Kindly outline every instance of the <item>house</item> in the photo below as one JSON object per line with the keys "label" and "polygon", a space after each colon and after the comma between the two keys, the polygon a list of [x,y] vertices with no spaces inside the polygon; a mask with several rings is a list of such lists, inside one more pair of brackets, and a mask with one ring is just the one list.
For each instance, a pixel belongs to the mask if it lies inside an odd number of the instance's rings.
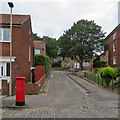
{"label": "house", "polygon": [[[34,48],[33,43],[32,32],[31,23],[31,19],[30,15],[19,15],[13,14],[12,27],[12,67],[12,83],[15,83],[14,78],[18,76],[23,76],[27,78],[26,81],[27,82],[33,81],[32,80],[32,72],[34,61],[33,55],[34,56],[33,46]],[[10,14],[0,14],[0,18],[3,18],[1,19],[0,20],[0,46],[1,50],[0,51],[0,77],[2,81],[6,80],[9,81],[10,79],[10,41]]]}
{"label": "house", "polygon": [[45,41],[45,37],[43,35],[43,41],[34,41],[34,46],[36,56],[37,55],[41,55],[39,54],[43,55],[46,55],[46,48]]}
{"label": "house", "polygon": [[[62,67],[65,68],[67,67],[68,69],[68,67],[73,68],[77,70],[81,69],[80,68],[80,63],[75,60],[73,60],[69,58],[65,58],[64,62],[62,62]],[[92,59],[88,62],[83,62],[83,69],[86,70],[94,68],[93,67],[93,61],[95,58],[94,56],[93,59]]]}
{"label": "house", "polygon": [[[85,62],[84,60],[83,64],[83,68],[84,70],[88,70],[93,68],[93,59],[89,60],[91,61]],[[76,69],[80,69],[80,63],[76,61],[74,63],[74,68]]]}
{"label": "house", "polygon": [[108,62],[111,67],[120,67],[120,23],[106,38],[106,40],[105,38],[107,45],[108,43],[108,55],[109,59]]}
{"label": "house", "polygon": [[108,54],[108,50],[106,51],[102,54],[98,57],[100,57],[100,61],[108,62],[107,63],[108,66],[109,55]]}

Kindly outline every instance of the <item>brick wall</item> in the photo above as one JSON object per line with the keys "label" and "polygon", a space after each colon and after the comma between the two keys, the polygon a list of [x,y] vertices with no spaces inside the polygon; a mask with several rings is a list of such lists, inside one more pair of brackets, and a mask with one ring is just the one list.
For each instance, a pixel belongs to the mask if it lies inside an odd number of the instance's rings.
{"label": "brick wall", "polygon": [[[40,80],[35,83],[30,83],[32,84],[25,83],[25,93],[26,95],[35,94],[39,93],[41,88],[42,88],[43,85],[46,79],[46,74],[40,79],[38,79]],[[4,94],[8,95],[9,93],[9,83],[8,85],[7,80],[3,80],[2,83],[2,94]],[[16,85],[14,82],[12,90],[13,91],[13,95],[17,94],[16,93]]]}
{"label": "brick wall", "polygon": [[9,91],[9,83],[8,85],[7,80],[2,80],[2,87],[1,85],[2,89],[2,94],[8,95]]}
{"label": "brick wall", "polygon": [[[12,63],[12,79],[14,83],[14,77],[21,76],[23,76],[27,78],[26,82],[32,81],[31,80],[31,67],[33,67],[33,44],[32,31],[31,24],[31,20],[30,18],[25,21],[27,22],[25,22],[20,26],[13,26],[12,37],[12,56],[15,56],[16,58],[14,63]],[[0,51],[0,54],[2,54],[2,56],[10,56],[10,44],[11,43],[7,42],[2,43],[4,42],[0,43],[0,46],[2,46],[2,51]],[[31,61],[29,61],[29,45],[31,49]],[[2,28],[9,28],[9,26],[7,27],[2,26]]]}
{"label": "brick wall", "polygon": [[45,66],[36,66],[35,69],[35,82],[39,81],[45,74]]}
{"label": "brick wall", "polygon": [[[120,51],[119,53],[120,49],[120,28],[116,28],[106,39],[106,43],[108,44],[108,58],[109,56],[108,60],[109,58],[108,62],[109,60],[109,65],[113,67],[120,67],[120,63],[119,65],[120,61]],[[114,42],[116,45],[116,50],[117,51],[113,52],[113,46]],[[116,56],[116,60],[117,58],[116,63],[114,66],[113,61],[113,57]],[[116,31],[116,38],[117,39],[113,40],[113,35]]]}

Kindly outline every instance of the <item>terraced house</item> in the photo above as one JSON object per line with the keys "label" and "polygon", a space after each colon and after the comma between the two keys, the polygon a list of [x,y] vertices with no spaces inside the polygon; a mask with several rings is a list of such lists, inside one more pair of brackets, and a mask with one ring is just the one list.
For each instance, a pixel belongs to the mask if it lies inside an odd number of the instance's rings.
{"label": "terraced house", "polygon": [[107,45],[108,43],[108,58],[109,58],[108,62],[110,66],[115,67],[120,67],[120,23],[106,38],[106,40],[105,38]]}
{"label": "terraced house", "polygon": [[[14,77],[21,76],[23,76],[27,78],[26,82],[31,81],[32,81],[32,77],[33,61],[33,53],[34,55],[33,46],[32,30],[31,25],[31,19],[30,15],[15,15],[14,13],[13,17],[12,26],[12,82],[14,82]],[[10,77],[10,40],[10,14],[0,14],[0,18],[3,18],[1,19],[0,20],[0,49],[1,47],[0,54],[0,80],[4,81],[5,80],[9,81]]]}

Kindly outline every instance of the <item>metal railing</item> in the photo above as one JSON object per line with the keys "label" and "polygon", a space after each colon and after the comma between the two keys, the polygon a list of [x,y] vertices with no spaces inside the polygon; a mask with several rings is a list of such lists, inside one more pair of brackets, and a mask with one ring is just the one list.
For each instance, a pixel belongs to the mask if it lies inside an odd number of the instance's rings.
{"label": "metal railing", "polygon": [[[76,75],[80,77],[84,77],[100,85],[104,87],[106,87],[106,84],[104,79],[99,76],[101,75],[97,74],[88,72],[82,72],[82,71],[76,74],[75,72]],[[115,81],[116,80],[112,79],[108,87],[109,89],[117,91],[120,93],[120,77],[119,79]]]}

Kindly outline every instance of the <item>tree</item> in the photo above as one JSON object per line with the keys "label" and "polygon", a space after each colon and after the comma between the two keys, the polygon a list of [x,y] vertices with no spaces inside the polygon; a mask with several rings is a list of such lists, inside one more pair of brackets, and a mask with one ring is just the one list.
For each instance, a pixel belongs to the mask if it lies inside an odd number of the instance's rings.
{"label": "tree", "polygon": [[[67,50],[64,44],[64,47],[63,45],[61,49],[66,51],[65,53],[69,56],[74,56],[74,57],[80,64],[82,70],[83,68],[83,62],[90,61],[88,60],[92,59],[93,55],[97,54],[97,52],[100,52],[104,50],[104,46],[106,45],[104,40],[105,34],[101,29],[101,26],[95,25],[97,24],[93,21],[83,20],[81,20],[77,22],[73,24],[73,25],[70,29],[65,31],[64,35],[59,39],[63,39],[62,40],[60,40],[65,42],[68,48]],[[68,39],[64,41],[64,38],[66,39]],[[66,35],[66,38],[65,37]],[[70,44],[67,44],[68,43]],[[67,54],[68,53],[70,54]]]}
{"label": "tree", "polygon": [[38,40],[42,41],[43,40],[39,35],[38,37],[37,33],[33,33],[33,40],[36,41],[37,40],[38,42]]}
{"label": "tree", "polygon": [[70,57],[70,55],[71,55],[69,51],[71,47],[71,43],[69,37],[65,34],[62,35],[64,36],[61,36],[58,40],[59,54],[59,55],[63,57],[63,59],[64,61],[65,57]]}
{"label": "tree", "polygon": [[56,58],[58,55],[58,45],[56,39],[55,39],[45,36],[46,46],[46,51],[47,55],[51,58]]}

